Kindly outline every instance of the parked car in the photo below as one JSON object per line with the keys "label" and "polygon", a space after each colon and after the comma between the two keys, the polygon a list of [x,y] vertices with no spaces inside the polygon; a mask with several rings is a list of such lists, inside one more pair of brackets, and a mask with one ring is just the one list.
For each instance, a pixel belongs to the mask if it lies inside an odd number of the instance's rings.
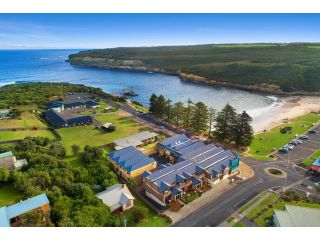
{"label": "parked car", "polygon": [[165,129],[165,127],[163,126],[158,127],[161,129]]}
{"label": "parked car", "polygon": [[315,130],[310,130],[309,133],[312,134],[316,134],[318,132]]}
{"label": "parked car", "polygon": [[302,141],[298,139],[296,139],[295,142],[297,142],[299,145],[302,144]]}
{"label": "parked car", "polygon": [[286,153],[290,152],[289,151],[289,149],[285,147],[283,147],[279,149],[279,152]]}
{"label": "parked car", "polygon": [[289,144],[287,145],[289,149],[290,150],[294,149],[295,146],[293,144]]}
{"label": "parked car", "polygon": [[319,182],[315,182],[314,184],[318,186],[320,186],[320,180]]}
{"label": "parked car", "polygon": [[299,144],[294,140],[289,143],[292,145],[297,146]]}
{"label": "parked car", "polygon": [[309,137],[306,135],[301,135],[300,138],[302,140],[307,140]]}

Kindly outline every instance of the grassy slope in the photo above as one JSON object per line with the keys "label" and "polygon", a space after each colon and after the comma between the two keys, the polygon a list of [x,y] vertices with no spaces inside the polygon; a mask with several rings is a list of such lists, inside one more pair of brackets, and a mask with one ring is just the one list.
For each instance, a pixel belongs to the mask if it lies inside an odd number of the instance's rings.
{"label": "grassy slope", "polygon": [[[247,44],[243,45],[229,44],[221,45],[206,45],[184,46],[120,48],[84,51],[70,56],[70,61],[73,63],[104,67],[116,67],[120,65],[127,65],[132,67],[141,66],[163,69],[168,72],[173,73],[180,71],[201,76],[218,81],[248,85],[263,83],[280,85],[282,91],[294,91],[298,90],[311,91],[320,91],[320,71],[318,67],[320,63],[320,50],[319,45],[311,44]],[[131,63],[120,62],[123,60],[131,60]],[[107,59],[112,59],[121,60],[111,62]],[[92,57],[90,60],[86,57]]]}
{"label": "grassy slope", "polygon": [[[278,148],[286,144],[291,140],[294,139],[296,134],[300,135],[312,127],[312,124],[320,120],[319,115],[312,113],[290,120],[292,123],[288,124],[284,124],[278,127],[271,129],[270,132],[263,133],[256,135],[254,140],[250,146],[250,154],[265,157],[273,151],[273,148]],[[279,129],[286,126],[292,126],[292,133],[281,134]]]}
{"label": "grassy slope", "polygon": [[39,128],[43,127],[47,127],[43,122],[39,120],[39,119],[35,114],[28,111],[24,111],[19,118],[15,119],[1,119],[0,122],[0,129],[15,128],[30,128],[35,127]]}

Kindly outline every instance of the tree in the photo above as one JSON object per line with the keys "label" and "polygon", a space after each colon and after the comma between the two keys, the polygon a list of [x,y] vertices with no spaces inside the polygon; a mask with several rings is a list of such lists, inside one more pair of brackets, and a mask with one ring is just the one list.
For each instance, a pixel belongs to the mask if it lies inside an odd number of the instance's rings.
{"label": "tree", "polygon": [[166,111],[166,100],[163,95],[161,95],[158,97],[157,106],[157,115],[162,118],[165,115]]}
{"label": "tree", "polygon": [[4,167],[0,167],[0,182],[7,182],[9,178],[10,174],[9,170],[8,169]]}
{"label": "tree", "polygon": [[24,227],[52,227],[54,226],[51,221],[49,217],[46,215],[40,210],[34,210],[23,215],[22,217],[21,226]]}
{"label": "tree", "polygon": [[157,112],[158,97],[157,95],[153,93],[150,98],[150,100],[149,98],[150,104],[149,111],[154,114],[158,113]]}
{"label": "tree", "polygon": [[232,141],[234,138],[234,129],[235,127],[237,114],[235,110],[231,105],[227,104],[218,114],[216,120],[215,131],[215,135],[217,139],[221,141],[225,140]]}
{"label": "tree", "polygon": [[80,146],[75,144],[74,143],[71,147],[72,149],[72,153],[73,151],[74,156],[77,156],[80,150]]}
{"label": "tree", "polygon": [[207,106],[202,102],[199,102],[195,104],[193,114],[191,118],[191,129],[196,132],[200,132],[206,130],[207,130],[209,115]]}
{"label": "tree", "polygon": [[173,115],[175,116],[173,116],[175,119],[175,123],[178,127],[180,125],[181,119],[184,109],[183,103],[182,102],[178,102],[174,104],[174,108]]}
{"label": "tree", "polygon": [[136,223],[140,223],[144,221],[148,216],[148,209],[143,207],[139,207],[137,206],[133,208],[132,213],[133,217],[133,221]]}
{"label": "tree", "polygon": [[236,117],[236,124],[234,140],[237,146],[244,147],[246,147],[250,145],[253,139],[253,134],[254,132],[251,125],[252,119],[250,115],[249,115],[244,111]]}
{"label": "tree", "polygon": [[194,106],[193,108],[193,103],[189,97],[187,104],[187,107],[185,112],[184,123],[185,124],[183,124],[186,129],[189,129],[190,125],[190,120],[193,112]]}
{"label": "tree", "polygon": [[171,103],[172,101],[171,99],[167,99],[166,102],[166,114],[167,116],[166,115],[167,118],[168,123],[171,119],[171,113],[172,107]]}
{"label": "tree", "polygon": [[101,149],[97,147],[91,147],[87,145],[86,147],[85,145],[84,151],[82,157],[83,161],[87,163],[91,163],[100,159],[103,157],[103,153]]}
{"label": "tree", "polygon": [[210,137],[211,135],[213,124],[215,117],[215,111],[213,107],[210,107],[209,110],[209,123],[208,136]]}

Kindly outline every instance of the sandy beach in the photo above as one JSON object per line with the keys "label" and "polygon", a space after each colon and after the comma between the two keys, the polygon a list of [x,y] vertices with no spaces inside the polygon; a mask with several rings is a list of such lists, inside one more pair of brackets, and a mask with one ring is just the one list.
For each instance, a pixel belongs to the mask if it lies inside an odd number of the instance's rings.
{"label": "sandy beach", "polygon": [[314,96],[304,96],[300,97],[296,96],[294,97],[290,97],[280,98],[272,105],[264,109],[260,109],[259,112],[255,111],[248,111],[253,118],[253,126],[255,133],[259,133],[265,129],[268,130],[283,123],[283,119],[289,118],[293,118],[313,112],[320,112],[320,97]]}

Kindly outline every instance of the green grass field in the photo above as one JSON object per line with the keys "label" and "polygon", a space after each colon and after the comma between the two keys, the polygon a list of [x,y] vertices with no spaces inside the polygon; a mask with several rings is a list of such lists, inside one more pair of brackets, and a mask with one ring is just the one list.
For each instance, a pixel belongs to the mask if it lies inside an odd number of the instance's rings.
{"label": "green grass field", "polygon": [[165,227],[169,225],[166,220],[166,219],[160,216],[151,209],[144,204],[137,196],[133,196],[135,197],[134,204],[134,206],[140,206],[138,207],[148,208],[149,212],[148,213],[148,217],[144,222],[137,224],[133,222],[132,209],[129,210],[125,212],[126,219],[128,220],[127,225],[127,226],[138,227]]}
{"label": "green grass field", "polygon": [[[314,113],[311,113],[306,115],[290,120],[290,123],[286,124],[282,124],[282,125],[272,129],[268,132],[256,135],[250,147],[250,151],[249,153],[252,157],[256,157],[262,160],[268,160],[267,156],[275,150],[273,149],[277,149],[284,145],[288,143],[295,138],[296,135],[301,135],[313,126],[312,124],[317,122],[320,120],[320,116]],[[289,133],[283,134],[280,133],[280,129],[287,126],[291,126],[293,130]]]}
{"label": "green grass field", "polygon": [[232,227],[245,227],[245,225],[239,221],[240,222],[235,223]]}
{"label": "green grass field", "polygon": [[121,116],[117,113],[111,113],[109,114],[104,114],[96,117],[97,120],[103,123],[107,122],[111,122],[116,124],[116,130],[112,132],[106,132],[100,129],[96,129],[94,125],[86,126],[81,126],[66,128],[61,128],[57,130],[62,139],[63,144],[67,147],[67,155],[72,155],[71,147],[73,144],[77,144],[83,149],[86,145],[95,146],[100,146],[105,145],[111,143],[116,139],[129,136],[143,130],[143,126],[136,122],[130,119]]}
{"label": "green grass field", "polygon": [[0,142],[2,141],[6,141],[19,140],[23,139],[26,137],[37,137],[35,136],[47,137],[51,139],[55,139],[55,135],[49,130],[18,130],[16,131],[0,131]]}
{"label": "green grass field", "polygon": [[19,118],[15,119],[1,119],[0,122],[0,129],[17,128],[30,128],[34,127],[39,128],[47,127],[35,114],[28,111],[24,111],[26,112],[22,112],[21,116]]}
{"label": "green grass field", "polygon": [[15,203],[19,201],[23,198],[23,194],[14,189],[12,185],[3,185],[5,186],[0,186],[0,207],[6,205],[10,205]]}

